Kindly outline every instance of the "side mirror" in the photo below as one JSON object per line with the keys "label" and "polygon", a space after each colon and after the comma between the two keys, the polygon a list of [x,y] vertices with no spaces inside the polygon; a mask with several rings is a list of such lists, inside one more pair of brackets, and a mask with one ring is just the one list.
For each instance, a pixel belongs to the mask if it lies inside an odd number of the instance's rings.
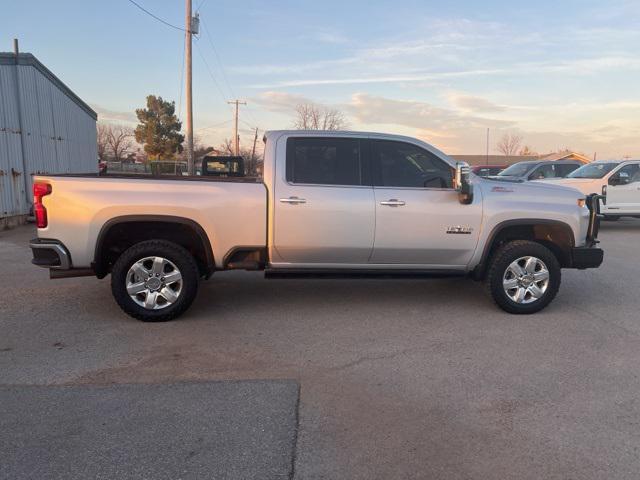
{"label": "side mirror", "polygon": [[456,162],[454,181],[454,188],[457,190],[460,203],[465,204],[470,204],[473,200],[473,186],[470,182],[470,176],[471,170],[469,165],[465,162]]}

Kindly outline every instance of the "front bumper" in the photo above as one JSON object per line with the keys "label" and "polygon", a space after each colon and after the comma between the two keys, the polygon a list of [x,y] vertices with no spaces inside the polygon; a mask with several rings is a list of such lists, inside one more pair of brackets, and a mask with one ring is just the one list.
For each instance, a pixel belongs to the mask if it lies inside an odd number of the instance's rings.
{"label": "front bumper", "polygon": [[585,246],[571,249],[571,268],[583,269],[599,267],[602,263],[604,258],[604,253],[602,249],[595,247],[599,243],[597,237],[599,232],[601,216],[600,211],[600,199],[604,198],[602,195],[592,194],[586,197],[586,205],[589,209],[590,213]]}
{"label": "front bumper", "polygon": [[55,240],[36,239],[30,241],[29,245],[32,250],[33,256],[32,263],[40,267],[59,270],[67,270],[71,269],[71,260],[69,252],[63,244]]}
{"label": "front bumper", "polygon": [[571,249],[571,268],[581,269],[596,268],[602,264],[604,256],[604,253],[602,249],[594,247],[579,247]]}

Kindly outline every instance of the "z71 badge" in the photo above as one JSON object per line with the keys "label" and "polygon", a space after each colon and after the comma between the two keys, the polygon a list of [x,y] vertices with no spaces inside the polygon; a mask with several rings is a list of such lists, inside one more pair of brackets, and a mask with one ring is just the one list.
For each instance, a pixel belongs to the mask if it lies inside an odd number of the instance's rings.
{"label": "z71 badge", "polygon": [[473,232],[473,228],[469,226],[462,226],[458,225],[456,226],[452,226],[448,227],[446,233],[449,234],[470,234]]}

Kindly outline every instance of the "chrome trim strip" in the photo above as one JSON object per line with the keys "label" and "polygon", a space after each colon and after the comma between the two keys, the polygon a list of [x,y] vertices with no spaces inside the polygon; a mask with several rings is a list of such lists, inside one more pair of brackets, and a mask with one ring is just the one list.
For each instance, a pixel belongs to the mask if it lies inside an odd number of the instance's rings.
{"label": "chrome trim strip", "polygon": [[45,266],[40,267],[61,270],[69,270],[71,267],[71,263],[69,254],[63,246],[57,243],[38,243],[30,242],[30,249],[45,249],[54,250],[57,254],[60,261],[60,265],[56,266],[49,267]]}

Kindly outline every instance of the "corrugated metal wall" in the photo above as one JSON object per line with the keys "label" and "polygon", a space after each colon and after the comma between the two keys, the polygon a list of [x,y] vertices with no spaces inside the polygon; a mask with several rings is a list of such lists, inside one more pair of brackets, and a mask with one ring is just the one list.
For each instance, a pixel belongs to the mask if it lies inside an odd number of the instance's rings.
{"label": "corrugated metal wall", "polygon": [[42,173],[84,173],[97,171],[96,119],[83,108],[50,78],[32,64],[0,63],[0,218],[29,213],[31,206],[32,175]]}

